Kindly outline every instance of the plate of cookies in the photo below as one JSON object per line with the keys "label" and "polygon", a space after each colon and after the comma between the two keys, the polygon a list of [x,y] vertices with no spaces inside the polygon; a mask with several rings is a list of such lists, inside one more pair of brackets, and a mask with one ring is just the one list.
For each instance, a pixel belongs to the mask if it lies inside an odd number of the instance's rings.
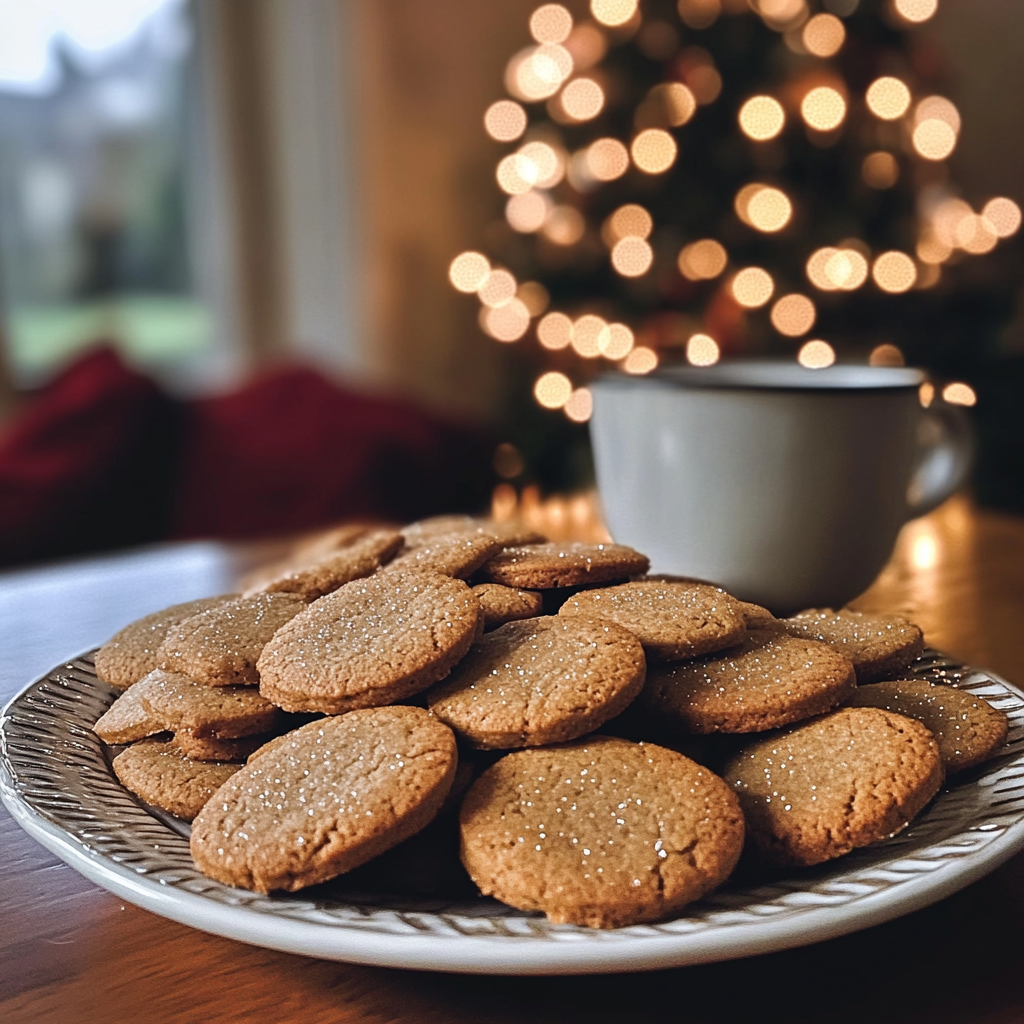
{"label": "plate of cookies", "polygon": [[705,582],[651,574],[647,557],[623,545],[556,543],[514,525],[451,515],[397,529],[346,527],[326,532],[248,580],[242,592],[177,605],[131,623],[96,651],[57,667],[13,699],[0,717],[0,796],[22,828],[79,872],[122,898],[168,918],[244,942],[328,959],[439,971],[566,974],[653,969],[753,955],[838,936],[918,909],[978,879],[1024,846],[1024,693],[992,673],[960,665],[927,648],[919,628],[899,617],[815,608],[782,620]]}

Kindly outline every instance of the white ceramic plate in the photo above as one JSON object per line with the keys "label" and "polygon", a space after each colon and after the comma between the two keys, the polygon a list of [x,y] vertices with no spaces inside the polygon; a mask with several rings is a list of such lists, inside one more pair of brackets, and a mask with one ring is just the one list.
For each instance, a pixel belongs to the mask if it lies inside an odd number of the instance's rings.
{"label": "white ceramic plate", "polygon": [[329,884],[304,893],[268,897],[219,884],[198,873],[189,857],[186,826],[154,816],[119,785],[92,725],[113,699],[114,691],[96,679],[90,655],[61,666],[14,698],[0,718],[0,797],[26,832],[84,876],[126,900],[178,922],[248,943],[323,958],[386,966],[457,972],[516,974],[575,974],[646,969],[708,962],[767,952],[826,939],[886,921],[939,900],[986,874],[1024,845],[1024,693],[990,672],[962,667],[930,651],[913,668],[917,674],[974,692],[1008,713],[1012,726],[1006,752],[941,793],[913,825],[894,838],[821,866],[756,885],[728,884],[672,921],[604,931],[548,923],[542,915],[518,912],[489,899],[413,898],[378,892],[352,892]]}

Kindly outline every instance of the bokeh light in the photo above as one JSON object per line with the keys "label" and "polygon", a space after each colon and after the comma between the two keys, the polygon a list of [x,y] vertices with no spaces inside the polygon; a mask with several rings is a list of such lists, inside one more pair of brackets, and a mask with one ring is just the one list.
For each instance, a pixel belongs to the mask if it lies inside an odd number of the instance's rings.
{"label": "bokeh light", "polygon": [[935,118],[929,118],[920,122],[914,130],[912,138],[914,148],[919,155],[926,159],[936,161],[947,158],[956,146],[957,134],[946,122]]}
{"label": "bokeh light", "polygon": [[944,386],[942,393],[942,397],[947,403],[964,406],[974,406],[977,402],[977,396],[974,390],[968,384],[961,382],[955,382]]}
{"label": "bokeh light", "polygon": [[771,323],[779,333],[789,337],[798,337],[809,332],[816,321],[816,309],[812,300],[803,294],[794,293],[781,297],[773,306],[770,315]]}
{"label": "bokeh light", "polygon": [[868,186],[880,190],[892,187],[899,178],[899,163],[893,154],[886,151],[877,151],[867,155],[862,164],[862,178]]}
{"label": "bokeh light", "polygon": [[804,0],[757,0],[751,4],[770,28],[780,32],[786,30],[794,23],[806,16],[806,5]]}
{"label": "bokeh light", "polygon": [[846,35],[845,28],[841,20],[833,14],[821,13],[810,18],[804,26],[801,37],[805,49],[814,56],[825,58],[830,57],[837,53],[843,45]]}
{"label": "bokeh light", "polygon": [[809,281],[818,289],[828,291],[835,290],[835,286],[827,275],[825,268],[829,261],[839,250],[833,247],[823,247],[812,253],[806,264],[806,271]]}
{"label": "bokeh light", "polygon": [[496,175],[498,183],[502,190],[511,195],[523,194],[531,190],[537,182],[537,167],[532,161],[518,153],[505,156],[497,166]]}
{"label": "bokeh light", "polygon": [[931,215],[931,221],[932,229],[939,241],[950,248],[956,247],[956,233],[959,223],[965,218],[973,216],[973,210],[966,202],[958,198],[951,197],[944,200],[937,205]]}
{"label": "bokeh light", "polygon": [[920,385],[918,392],[920,404],[925,408],[929,407],[934,399],[935,391],[934,385],[926,381]]}
{"label": "bokeh light", "polygon": [[718,362],[720,358],[720,349],[716,341],[707,334],[699,333],[690,337],[686,345],[686,359],[693,366],[709,366]]}
{"label": "bokeh light", "polygon": [[982,215],[991,225],[996,235],[1000,238],[1007,238],[1016,233],[1020,226],[1022,217],[1020,207],[1010,199],[1005,197],[998,197],[990,200],[983,208]]}
{"label": "bokeh light", "polygon": [[607,41],[603,32],[596,26],[590,23],[584,23],[575,26],[564,44],[572,56],[575,66],[578,70],[583,71],[598,64],[604,57],[607,51]]}
{"label": "bokeh light", "polygon": [[529,327],[530,315],[525,303],[518,298],[513,298],[497,308],[487,308],[484,317],[484,328],[489,335],[497,340],[505,342],[512,342],[517,340],[525,334]]}
{"label": "bokeh light", "polygon": [[759,141],[765,141],[776,137],[783,129],[785,122],[785,113],[780,103],[771,96],[755,96],[745,102],[739,111],[739,123],[742,130],[749,138]]}
{"label": "bokeh light", "polygon": [[800,349],[797,356],[798,363],[806,368],[815,369],[821,369],[832,365],[836,359],[835,352],[831,345],[821,339],[817,339],[806,342]]}
{"label": "bokeh light", "polygon": [[679,82],[657,84],[648,93],[644,101],[638,109],[634,118],[637,129],[651,127],[678,127],[688,122],[696,111],[697,101],[691,89]]}
{"label": "bokeh light", "polygon": [[758,308],[766,304],[770,299],[774,291],[774,281],[770,274],[762,268],[756,267],[748,267],[738,272],[732,280],[731,287],[732,295],[739,304],[747,308]]}
{"label": "bokeh light", "polygon": [[561,246],[569,246],[578,242],[585,232],[586,224],[585,219],[576,207],[569,205],[559,205],[552,208],[542,228],[543,235],[552,242]]}
{"label": "bokeh light", "polygon": [[953,249],[952,245],[947,244],[936,235],[930,232],[925,232],[918,241],[916,247],[916,255],[921,262],[927,265],[937,265],[943,263],[951,256]]}
{"label": "bokeh light", "polygon": [[469,251],[461,254],[454,259],[449,268],[449,278],[452,284],[458,291],[469,294],[478,291],[487,279],[491,271],[490,263],[486,256],[478,252]]}
{"label": "bokeh light", "polygon": [[907,21],[916,24],[921,23],[931,18],[935,13],[938,7],[938,0],[894,0],[894,8],[897,14]]}
{"label": "bokeh light", "polygon": [[516,54],[509,63],[504,82],[512,95],[524,101],[534,102],[552,97],[573,71],[574,61],[568,50],[559,44],[550,43],[527,49]]}
{"label": "bokeh light", "polygon": [[868,274],[868,264],[866,258],[854,248],[839,248],[825,261],[823,269],[824,275],[832,289],[850,291],[857,289],[866,281]]}
{"label": "bokeh light", "polygon": [[846,101],[836,89],[826,86],[820,86],[809,91],[801,103],[801,114],[808,127],[818,131],[829,131],[838,127],[844,120],[847,108]]}
{"label": "bokeh light", "polygon": [[571,341],[572,347],[577,354],[585,358],[595,358],[601,355],[602,345],[607,346],[608,340],[606,336],[609,332],[608,325],[604,319],[593,314],[587,314],[580,317],[573,323]]}
{"label": "bokeh light", "polygon": [[779,188],[765,187],[757,191],[750,199],[746,209],[747,218],[750,225],[761,232],[772,233],[780,230],[788,224],[792,216],[792,205],[788,197]]}
{"label": "bokeh light", "polygon": [[608,138],[597,139],[586,151],[586,165],[591,176],[598,181],[610,181],[621,177],[629,167],[629,154],[625,146],[616,139]]}
{"label": "bokeh light", "polygon": [[998,237],[992,225],[984,216],[973,214],[960,220],[955,229],[955,238],[957,246],[967,252],[976,255],[984,254],[992,250],[997,243]]}
{"label": "bokeh light", "polygon": [[934,119],[946,123],[955,133],[959,133],[961,125],[961,120],[959,112],[954,104],[945,97],[934,95],[923,99],[915,106],[914,117],[915,126],[925,120]]}
{"label": "bokeh light", "polygon": [[722,10],[721,0],[678,0],[677,7],[679,15],[684,24],[693,29],[702,29],[710,27],[718,17]]}
{"label": "bokeh light", "polygon": [[513,299],[517,290],[517,283],[515,278],[509,271],[499,268],[491,270],[478,290],[478,297],[485,306],[496,308],[501,306]]}
{"label": "bokeh light", "polygon": [[884,76],[875,80],[866,91],[866,100],[869,110],[876,116],[884,120],[895,120],[904,115],[909,108],[911,100],[910,90],[902,80],[891,76]]}
{"label": "bokeh light", "polygon": [[531,34],[538,43],[562,43],[567,39],[573,27],[573,20],[569,11],[560,4],[545,4],[534,11],[530,18],[529,26]]}
{"label": "bokeh light", "polygon": [[705,63],[693,67],[686,75],[686,83],[691,90],[696,100],[699,105],[707,105],[713,102],[721,92],[722,86],[722,77],[713,64]]}
{"label": "bokeh light", "polygon": [[606,223],[607,227],[606,234],[612,245],[616,242],[627,237],[634,237],[642,239],[648,238],[653,228],[653,220],[649,212],[643,207],[637,204],[625,204],[617,209],[608,219]]}
{"label": "bokeh light", "polygon": [[492,104],[485,113],[484,122],[487,133],[495,140],[505,142],[512,141],[520,137],[526,129],[527,123],[527,114],[521,105],[511,100],[501,100]]}
{"label": "bokeh light", "polygon": [[559,409],[568,401],[573,392],[572,383],[566,375],[556,371],[545,373],[538,378],[534,386],[534,394],[537,401],[541,406],[550,409]]}
{"label": "bokeh light", "polygon": [[550,294],[545,286],[535,281],[528,281],[520,284],[515,295],[525,306],[531,318],[539,316],[544,312],[550,301]]}
{"label": "bokeh light", "polygon": [[536,232],[542,228],[548,215],[551,205],[550,201],[545,194],[534,191],[511,196],[506,204],[505,211],[506,220],[513,229],[522,233]]}
{"label": "bokeh light", "polygon": [[520,158],[519,173],[525,178],[533,178],[536,185],[548,189],[559,183],[564,175],[564,159],[551,145],[543,142],[535,141],[528,143],[521,147],[516,155]]}
{"label": "bokeh light", "polygon": [[876,258],[872,266],[872,276],[879,288],[886,292],[896,294],[906,292],[915,284],[917,277],[916,267],[911,257],[900,251],[889,251]]}
{"label": "bokeh light", "polygon": [[553,312],[544,316],[538,323],[537,330],[538,340],[542,346],[552,351],[567,348],[571,344],[572,334],[572,319],[560,312]]}
{"label": "bokeh light", "polygon": [[639,133],[632,142],[631,151],[633,162],[641,171],[651,174],[662,173],[670,168],[674,162],[677,154],[677,146],[673,137],[666,131],[659,129],[648,129]]}
{"label": "bokeh light", "polygon": [[596,117],[603,110],[605,99],[604,92],[598,83],[592,79],[586,78],[578,78],[569,83],[562,92],[560,98],[562,108],[566,115],[573,120],[582,122]]}
{"label": "bokeh light", "polygon": [[626,277],[639,277],[649,270],[653,262],[653,250],[647,241],[642,238],[633,236],[628,236],[619,240],[612,249],[611,256],[612,265],[619,274]]}
{"label": "bokeh light", "polygon": [[584,386],[573,391],[563,408],[566,416],[571,420],[578,423],[585,423],[591,418],[593,407],[593,402],[590,390]]}
{"label": "bokeh light", "polygon": [[635,340],[633,332],[625,325],[620,323],[613,323],[608,325],[608,330],[599,334],[599,346],[601,355],[608,359],[617,361],[627,356],[634,347]]}
{"label": "bokeh light", "polygon": [[876,366],[905,366],[905,359],[901,350],[893,344],[883,343],[872,350],[869,356],[869,365]]}
{"label": "bokeh light", "polygon": [[751,199],[762,189],[766,187],[763,183],[755,182],[746,185],[740,188],[735,197],[734,202],[734,208],[737,215],[745,224],[750,225],[748,210]]}
{"label": "bokeh light", "polygon": [[636,346],[627,356],[621,365],[625,372],[636,375],[643,375],[651,372],[658,366],[658,356],[654,350],[646,346]]}
{"label": "bokeh light", "polygon": [[726,267],[728,258],[725,248],[718,242],[712,239],[702,239],[684,246],[678,257],[678,265],[681,273],[689,280],[710,280],[720,275]]}
{"label": "bokeh light", "polygon": [[590,6],[591,12],[596,21],[610,27],[616,27],[625,24],[630,21],[637,12],[638,0],[591,0]]}

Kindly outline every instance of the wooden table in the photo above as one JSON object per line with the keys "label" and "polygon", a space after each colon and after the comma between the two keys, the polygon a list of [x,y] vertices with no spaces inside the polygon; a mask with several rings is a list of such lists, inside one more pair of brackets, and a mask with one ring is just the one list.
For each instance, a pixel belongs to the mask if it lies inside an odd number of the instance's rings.
{"label": "wooden table", "polygon": [[[488,978],[407,972],[324,962],[247,946],[166,921],[98,889],[35,844],[0,811],[0,1021],[10,1024],[117,1022],[375,1022],[631,1022],[641,1015],[686,1022],[967,1022],[986,1024],[1024,1021],[1024,853],[950,899],[898,920],[827,943],[739,961],[644,974],[570,978]],[[892,563],[858,604],[862,609],[895,609],[919,621],[932,645],[1019,682],[1024,681],[1024,520],[977,511],[958,498],[905,530]],[[183,545],[0,576],[0,702],[67,656],[96,644],[133,617],[181,599],[226,590],[261,552],[218,545]]]}

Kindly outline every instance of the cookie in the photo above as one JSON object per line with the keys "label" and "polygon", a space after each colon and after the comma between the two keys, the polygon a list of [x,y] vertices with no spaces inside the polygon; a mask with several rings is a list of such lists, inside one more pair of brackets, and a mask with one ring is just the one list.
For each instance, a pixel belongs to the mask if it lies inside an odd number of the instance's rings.
{"label": "cookie", "polygon": [[1005,745],[1008,732],[1007,716],[984,700],[966,691],[943,685],[934,685],[924,680],[896,680],[860,686],[844,705],[848,707],[875,707],[911,718],[922,723],[934,735],[946,775],[950,775],[981,764]]}
{"label": "cookie", "polygon": [[307,606],[302,600],[290,594],[260,594],[249,597],[240,597],[197,614],[172,627],[157,652],[159,666],[168,671],[184,674],[198,684],[212,686],[255,685],[259,680],[257,661],[264,647],[279,628]]}
{"label": "cookie", "polygon": [[116,757],[112,763],[115,773],[122,784],[145,802],[185,820],[192,820],[219,788],[239,770],[239,765],[196,762],[189,758],[172,742],[161,742],[148,739],[132,745]]}
{"label": "cookie", "polygon": [[480,584],[471,588],[480,603],[484,617],[484,630],[491,630],[508,622],[535,617],[541,614],[543,606],[543,597],[539,592],[508,587],[498,584]]}
{"label": "cookie", "polygon": [[330,714],[392,703],[419,692],[445,676],[468,651],[480,628],[483,612],[466,583],[435,572],[385,573],[348,584],[308,606],[275,635],[259,659],[260,693],[287,711],[322,711]]}
{"label": "cookie", "polygon": [[515,520],[499,523],[489,519],[481,519],[466,515],[441,515],[412,523],[402,528],[402,533],[407,544],[412,547],[427,543],[434,537],[456,533],[485,533],[494,537],[507,545],[544,542],[547,538]]}
{"label": "cookie", "polygon": [[569,618],[553,616],[511,622],[482,637],[448,678],[427,693],[428,708],[474,749],[509,749],[568,741],[587,734],[622,711],[639,693],[644,681],[645,661],[641,645],[631,633],[612,622],[581,617]]}
{"label": "cookie", "polygon": [[346,543],[289,566],[247,590],[244,597],[259,593],[286,593],[295,595],[308,603],[335,590],[344,584],[370,575],[394,556],[403,544],[402,534],[395,530],[376,530],[362,533]]}
{"label": "cookie", "polygon": [[649,566],[647,557],[626,546],[612,544],[552,543],[510,546],[482,566],[480,576],[484,581],[500,583],[508,586],[543,590],[558,587],[587,585],[620,580],[646,572]]}
{"label": "cookie", "polygon": [[769,628],[776,628],[778,621],[774,615],[767,609],[759,605],[748,602],[733,600],[738,611],[744,618],[749,629]]}
{"label": "cookie", "polygon": [[829,860],[900,831],[932,799],[944,781],[938,743],[920,722],[873,707],[846,708],[755,742],[727,761],[723,774],[738,796],[747,820],[748,845],[759,861],[778,866],[808,866]]}
{"label": "cookie", "polygon": [[777,630],[754,630],[737,648],[676,664],[651,666],[639,700],[643,708],[688,733],[748,733],[775,728],[828,711],[851,695],[857,683],[851,662],[827,645],[815,641],[798,639]]}
{"label": "cookie", "polygon": [[157,651],[170,629],[193,615],[216,607],[236,597],[231,595],[201,599],[174,605],[133,622],[121,630],[97,651],[95,657],[95,671],[100,680],[118,688],[126,688],[141,679],[158,666]]}
{"label": "cookie", "polygon": [[559,610],[559,615],[597,617],[618,623],[639,638],[649,661],[674,661],[714,652],[738,643],[746,636],[746,622],[732,598],[719,588],[706,585],[648,581],[635,581],[616,586],[583,591],[565,601]]}
{"label": "cookie", "polygon": [[284,720],[284,713],[251,687],[211,687],[198,685],[186,676],[157,669],[122,693],[92,728],[107,744],[128,743],[160,732],[186,730],[208,737],[233,738],[268,732]]}
{"label": "cookie", "polygon": [[519,909],[543,911],[552,922],[606,928],[659,920],[708,893],[728,877],[741,854],[745,824],[736,798],[722,780],[679,753],[651,744],[638,744],[610,737],[596,737],[561,746],[516,752],[503,758],[482,774],[469,791],[460,812],[461,854],[465,867],[481,891]]}
{"label": "cookie", "polygon": [[399,573],[413,571],[429,571],[465,580],[490,558],[504,547],[504,542],[491,534],[474,530],[458,531],[432,534],[413,546],[408,547],[398,555],[381,571],[385,573]]}
{"label": "cookie", "polygon": [[265,745],[272,736],[265,734],[235,738],[222,738],[197,733],[192,730],[185,729],[175,732],[173,741],[183,754],[193,760],[203,762],[241,763]]}
{"label": "cookie", "polygon": [[790,635],[825,642],[848,657],[854,665],[859,684],[890,678],[898,674],[920,655],[924,648],[922,632],[915,624],[895,616],[860,613],[851,610],[809,609],[781,622]]}
{"label": "cookie", "polygon": [[421,709],[403,706],[367,709],[309,723],[240,770],[194,820],[191,836],[191,853],[199,869],[216,880],[262,892],[293,891],[343,874],[418,832],[437,814],[455,777],[457,760],[455,741],[450,730]]}

